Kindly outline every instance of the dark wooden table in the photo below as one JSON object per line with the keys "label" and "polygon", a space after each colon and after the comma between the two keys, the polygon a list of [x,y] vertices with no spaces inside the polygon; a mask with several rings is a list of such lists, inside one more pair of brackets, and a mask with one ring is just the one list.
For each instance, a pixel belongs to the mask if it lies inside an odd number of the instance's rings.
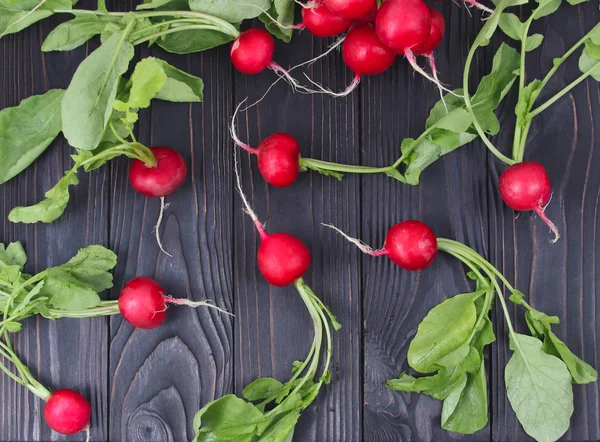
{"label": "dark wooden table", "polygon": [[[247,96],[257,99],[274,79],[272,72],[248,78],[231,69],[226,46],[201,54],[174,56],[157,49],[142,48],[140,56],[158,54],[180,68],[205,78],[207,99],[200,105],[155,102],[139,121],[141,142],[175,147],[188,160],[190,175],[183,189],[171,197],[161,235],[173,258],[160,254],[152,232],[159,208],[158,201],[140,196],[127,183],[128,160],[119,159],[91,174],[82,174],[65,216],[51,225],[15,225],[7,221],[7,213],[13,206],[37,202],[70,165],[70,148],[61,138],[30,169],[0,188],[0,242],[22,240],[29,255],[28,270],[37,271],[69,259],[81,246],[100,243],[119,253],[114,289],[104,296],[115,300],[125,282],[137,275],[153,276],[173,295],[211,301],[236,313],[233,319],[205,309],[173,309],[164,325],[153,331],[135,330],[121,319],[57,320],[31,319],[14,339],[16,348],[41,380],[52,388],[75,388],[92,401],[92,441],[183,442],[193,438],[192,418],[201,405],[228,392],[238,392],[259,375],[287,379],[292,362],[308,352],[311,329],[309,317],[293,288],[270,288],[256,270],[257,235],[234,190],[233,149],[227,126],[235,104]],[[381,245],[388,227],[402,219],[417,218],[431,225],[438,235],[462,241],[483,254],[522,290],[534,306],[563,319],[556,332],[579,356],[600,367],[600,303],[595,299],[600,290],[600,196],[600,153],[594,151],[600,131],[599,84],[589,80],[535,121],[525,158],[540,161],[548,168],[555,195],[547,212],[564,234],[560,242],[552,246],[547,227],[526,213],[518,217],[502,203],[497,190],[498,175],[505,169],[476,141],[428,168],[419,187],[408,187],[384,176],[347,176],[342,182],[306,172],[291,189],[276,189],[266,186],[256,169],[255,159],[241,155],[242,183],[260,217],[272,232],[283,230],[299,236],[312,249],[313,263],[306,279],[338,316],[344,327],[335,335],[332,382],[303,416],[296,433],[296,441],[373,442],[471,440],[519,441],[527,439],[506,399],[502,371],[510,355],[501,311],[493,309],[498,341],[488,350],[489,426],[472,436],[453,435],[440,429],[440,404],[422,395],[394,393],[384,387],[385,380],[407,368],[405,352],[425,312],[445,298],[470,288],[461,264],[443,255],[424,273],[405,273],[386,260],[364,256],[320,223],[332,223],[374,245]],[[240,135],[254,145],[271,132],[286,131],[299,138],[304,156],[354,164],[388,165],[398,157],[400,140],[420,133],[437,92],[400,60],[384,75],[364,79],[359,90],[344,100],[294,94],[280,83],[261,105],[239,119]],[[22,99],[55,87],[66,87],[79,62],[98,45],[96,41],[72,52],[43,54],[39,49],[46,34],[62,20],[53,18],[0,42],[0,108],[16,105]],[[0,379],[0,441],[82,440],[82,435],[61,438],[42,423],[42,402],[6,377]],[[534,25],[547,35],[543,48],[529,55],[529,76],[538,75],[600,19],[596,1],[577,7],[567,7]],[[442,76],[447,85],[460,86],[464,57],[481,21],[462,8],[448,2],[440,4],[447,21],[447,35],[437,54]],[[575,412],[564,440],[600,440],[600,396],[598,384],[574,387]],[[288,47],[279,46],[275,57],[283,65],[296,64],[324,51],[329,42],[303,34]],[[337,54],[311,67],[311,78],[340,90],[352,80]],[[512,139],[513,109],[509,104],[500,113],[505,128],[495,142],[508,151]],[[556,90],[578,75],[575,57],[552,81]],[[490,68],[493,48],[479,51],[474,69],[480,77]],[[110,1],[113,10],[130,10],[137,1]]]}

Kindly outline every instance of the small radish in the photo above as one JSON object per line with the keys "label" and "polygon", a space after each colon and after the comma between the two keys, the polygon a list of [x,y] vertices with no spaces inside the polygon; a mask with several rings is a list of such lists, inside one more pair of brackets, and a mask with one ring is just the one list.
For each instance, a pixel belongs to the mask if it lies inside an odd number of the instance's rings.
{"label": "small radish", "polygon": [[349,95],[359,85],[361,75],[375,75],[385,71],[392,65],[396,57],[396,53],[392,50],[383,44],[377,36],[375,29],[368,25],[364,25],[353,28],[349,31],[342,45],[342,56],[345,63],[355,74],[354,80],[344,92],[335,93],[324,88],[316,83],[311,81],[314,85],[324,92],[337,97]]}
{"label": "small radish", "polygon": [[545,207],[549,202],[551,198],[551,188],[550,181],[545,169],[540,163],[534,162],[522,162],[509,167],[501,176],[499,182],[499,189],[502,198],[507,205],[514,210],[519,211],[535,211],[538,215],[549,227],[555,236],[552,242],[555,243],[560,237],[557,227],[547,217],[544,212]]}
{"label": "small radish", "polygon": [[167,295],[163,288],[156,282],[152,279],[147,277],[136,277],[125,285],[119,296],[118,305],[121,314],[132,326],[143,329],[152,329],[158,327],[165,319],[168,304],[184,305],[191,307],[197,307],[204,306],[216,309],[224,313],[229,314],[229,313],[205,301],[195,302],[185,299],[173,298]]}
{"label": "small radish", "polygon": [[316,5],[313,7],[306,7],[302,9],[302,24],[300,26],[305,28],[313,35],[317,37],[331,37],[336,36],[346,31],[351,26],[351,20],[339,16],[334,14],[325,5]]}
{"label": "small radish", "polygon": [[165,147],[151,147],[150,150],[156,161],[154,166],[150,166],[138,159],[134,159],[131,164],[129,171],[129,181],[133,188],[140,194],[150,197],[159,197],[161,202],[160,212],[155,229],[155,234],[157,242],[162,252],[169,256],[173,256],[163,249],[159,231],[164,212],[167,206],[165,203],[165,197],[176,191],[185,181],[187,173],[187,166],[182,156],[172,149]]}
{"label": "small radish", "polygon": [[423,45],[427,40],[429,36],[431,28],[431,14],[428,6],[421,0],[387,0],[381,5],[376,18],[376,31],[380,40],[389,47],[401,54]]}
{"label": "small radish", "polygon": [[87,429],[89,425],[91,414],[91,408],[89,403],[83,396],[76,392],[68,389],[62,389],[51,394],[44,408],[44,418],[48,425],[56,432],[67,435],[75,434]]}
{"label": "small radish", "polygon": [[323,0],[323,4],[335,15],[348,19],[358,19],[369,13],[376,5],[376,0]]}
{"label": "small radish", "polygon": [[300,149],[299,144],[293,136],[285,133],[275,133],[266,138],[259,144],[258,148],[253,148],[241,141],[236,133],[235,122],[240,106],[245,102],[243,101],[238,106],[233,116],[230,129],[231,135],[236,145],[253,154],[258,157],[258,167],[261,174],[268,183],[276,187],[286,187],[294,183],[298,176],[300,169]]}
{"label": "small radish", "polygon": [[251,28],[243,32],[233,43],[230,50],[230,56],[232,63],[237,70],[247,75],[258,74],[272,64],[275,47],[273,37],[266,30],[258,28]]}
{"label": "small radish", "polygon": [[395,224],[388,232],[385,242],[384,248],[380,250],[374,250],[357,239],[350,237],[334,226],[327,226],[335,230],[357,246],[365,253],[374,256],[387,256],[398,266],[406,270],[417,271],[427,268],[433,261],[437,254],[438,250],[437,238],[431,229],[425,224],[419,221],[412,220],[408,220]]}
{"label": "small radish", "polygon": [[165,147],[151,147],[150,149],[156,160],[156,164],[152,167],[147,166],[143,161],[136,159],[132,161],[129,172],[129,181],[133,188],[140,194],[150,197],[165,197],[175,192],[185,181],[187,173],[187,166],[182,156],[172,149]]}

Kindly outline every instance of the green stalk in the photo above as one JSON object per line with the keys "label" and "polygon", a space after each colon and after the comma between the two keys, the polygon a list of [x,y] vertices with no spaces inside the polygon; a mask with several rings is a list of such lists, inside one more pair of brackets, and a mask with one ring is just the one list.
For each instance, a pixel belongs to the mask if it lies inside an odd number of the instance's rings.
{"label": "green stalk", "polygon": [[191,30],[203,30],[220,31],[219,27],[208,25],[188,25],[184,26],[172,28],[159,32],[149,35],[138,40],[135,40],[132,44],[135,46],[144,43],[153,39],[182,31]]}
{"label": "green stalk", "polygon": [[118,305],[118,301],[114,300],[109,301],[102,301],[98,306],[83,310],[71,311],[50,308],[48,317],[52,319],[67,318],[75,318],[79,319],[84,318],[90,318],[115,315],[120,313]]}
{"label": "green stalk", "polygon": [[302,157],[300,160],[300,164],[301,168],[306,169],[316,168],[330,171],[347,173],[366,174],[371,174],[384,173],[390,170],[392,166],[382,167],[375,167],[351,165],[328,162],[325,161]]}

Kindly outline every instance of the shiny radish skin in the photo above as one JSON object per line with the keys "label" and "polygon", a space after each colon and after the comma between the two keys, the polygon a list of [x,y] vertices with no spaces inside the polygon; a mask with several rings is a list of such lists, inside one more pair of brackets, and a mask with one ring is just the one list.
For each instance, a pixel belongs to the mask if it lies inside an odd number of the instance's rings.
{"label": "shiny radish skin", "polygon": [[167,305],[165,299],[165,292],[161,286],[152,279],[147,277],[136,277],[125,285],[118,299],[118,304],[121,315],[133,326],[142,329],[152,329],[157,327],[163,323],[166,317]]}
{"label": "shiny radish skin", "polygon": [[367,24],[371,24],[375,23],[376,18],[378,10],[377,5],[375,5],[368,13],[363,16],[356,19],[357,24],[358,23]]}
{"label": "shiny radish skin", "polygon": [[414,55],[427,55],[432,53],[439,46],[443,39],[445,32],[445,21],[443,16],[437,9],[429,7],[431,15],[431,27],[429,37],[423,44],[412,51]]}
{"label": "shiny radish skin", "polygon": [[291,235],[286,233],[281,233],[269,234],[263,233],[257,256],[257,261],[260,272],[268,283],[275,286],[286,286],[292,284],[301,277],[303,276],[310,266],[311,259],[310,252],[303,242]]}
{"label": "shiny radish skin", "polygon": [[393,64],[397,54],[381,42],[373,28],[367,25],[363,25],[350,30],[345,39],[342,45],[342,56],[345,64],[356,74],[360,76],[365,75],[375,75],[385,71]]}
{"label": "shiny radish skin", "polygon": [[431,13],[428,6],[421,0],[388,0],[383,3],[378,12],[376,19],[375,26],[378,37],[385,45],[391,48],[400,54],[418,47],[424,44],[429,37],[431,29]]}
{"label": "shiny radish skin", "polygon": [[89,403],[83,396],[76,392],[68,389],[63,389],[54,392],[47,401],[44,408],[44,418],[49,427],[58,433],[68,435],[79,433],[89,427],[91,412],[91,408]]}
{"label": "shiny radish skin", "polygon": [[323,0],[322,3],[335,15],[348,19],[358,19],[368,14],[376,5],[376,0]]}
{"label": "shiny radish skin", "polygon": [[394,225],[388,232],[385,243],[385,250],[389,258],[398,266],[406,270],[413,271],[417,271],[425,269],[432,263],[436,256],[438,251],[437,239],[430,227],[420,221],[412,220],[407,220]]}
{"label": "shiny radish skin", "polygon": [[182,156],[172,149],[165,147],[151,147],[150,149],[156,160],[156,164],[152,167],[146,165],[143,161],[136,159],[132,161],[129,171],[129,181],[133,188],[140,194],[150,197],[165,197],[175,192],[185,181],[187,174],[187,166]]}
{"label": "shiny radish skin", "polygon": [[326,37],[334,37],[346,31],[351,25],[351,20],[340,17],[334,14],[324,5],[317,5],[313,7],[302,8],[302,22],[305,28],[314,36],[323,38]]}
{"label": "shiny radish skin", "polygon": [[275,49],[275,45],[273,37],[266,30],[259,28],[251,28],[241,33],[240,35],[233,43],[230,50],[230,58],[232,63],[236,69],[244,74],[249,75],[258,74],[271,65]]}
{"label": "shiny radish skin", "polygon": [[522,162],[509,167],[501,176],[499,182],[499,186],[501,197],[508,206],[517,211],[529,211],[534,210],[538,207],[546,205],[550,199],[551,193],[551,187],[549,178],[543,165],[536,162]]}
{"label": "shiny radish skin", "polygon": [[298,141],[291,135],[284,133],[277,133],[269,136],[262,141],[256,151],[258,158],[258,167],[261,174],[268,183],[276,187],[286,187],[294,183],[298,176],[300,169],[300,147]]}

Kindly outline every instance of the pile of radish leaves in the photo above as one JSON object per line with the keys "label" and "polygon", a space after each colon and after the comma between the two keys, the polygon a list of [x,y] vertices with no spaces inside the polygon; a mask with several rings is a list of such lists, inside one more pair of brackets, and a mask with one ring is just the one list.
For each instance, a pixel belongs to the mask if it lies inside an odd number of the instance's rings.
{"label": "pile of radish leaves", "polygon": [[[329,322],[336,331],[342,327],[327,306],[316,296],[308,285],[300,278],[295,285],[308,310],[313,322],[314,334],[312,345],[307,358],[303,361],[294,361],[292,369],[292,376],[285,384],[273,378],[268,377],[255,380],[242,391],[244,399],[231,394],[210,402],[197,413],[194,419],[194,428],[198,431],[193,442],[226,441],[236,442],[269,441],[292,442],[294,430],[302,411],[308,407],[316,398],[322,385],[330,383],[331,375],[329,368],[332,351],[332,338]],[[322,372],[318,376],[322,344],[324,337],[327,344]]]}
{"label": "pile of radish leaves", "polygon": [[[585,384],[597,381],[597,371],[571,352],[552,330],[552,326],[559,323],[559,319],[534,309],[525,302],[523,294],[514,288],[496,268],[473,250],[455,241],[438,239],[439,249],[461,260],[469,270],[468,276],[476,282],[476,289],[473,293],[460,294],[446,300],[432,309],[423,320],[410,344],[407,356],[409,366],[417,372],[426,376],[416,377],[403,372],[399,378],[387,381],[388,388],[399,391],[423,393],[443,402],[441,421],[442,428],[458,433],[471,434],[485,427],[488,421],[488,400],[484,348],[496,340],[489,314],[495,298],[499,300],[509,332],[510,347],[514,353],[505,368],[505,380],[507,396],[525,432],[538,441],[555,441],[567,431],[574,408],[572,383]],[[525,319],[530,335],[517,332],[514,327],[498,279],[502,282],[510,294],[510,301],[525,308]]]}
{"label": "pile of radish leaves", "polygon": [[[75,0],[0,0],[0,37],[17,32],[53,14],[67,14],[75,17],[57,27],[46,38],[41,49],[45,51],[63,51],[75,49],[99,34],[103,43],[79,65],[67,90],[56,89],[23,100],[19,105],[0,111],[0,185],[16,176],[37,159],[61,132],[76,151],[72,156],[74,164],[54,187],[46,192],[44,200],[32,206],[14,208],[9,215],[10,221],[27,223],[52,222],[62,215],[69,201],[69,188],[78,184],[77,170],[91,171],[120,155],[138,159],[151,166],[155,161],[149,149],[135,139],[133,128],[139,110],[150,106],[152,99],[194,103],[203,101],[203,83],[201,78],[186,73],[157,58],[149,57],[137,63],[128,77],[135,54],[134,47],[143,43],[156,44],[168,51],[176,53],[198,52],[229,42],[239,35],[238,26],[242,20],[259,16],[263,10],[269,10],[273,17],[286,21],[293,20],[293,1],[250,0],[242,7],[232,2],[215,3],[202,0],[160,0],[146,1],[133,12],[108,12],[103,1],[99,1],[97,10],[74,9]],[[291,30],[277,31],[268,26],[276,35],[289,41]]]}

